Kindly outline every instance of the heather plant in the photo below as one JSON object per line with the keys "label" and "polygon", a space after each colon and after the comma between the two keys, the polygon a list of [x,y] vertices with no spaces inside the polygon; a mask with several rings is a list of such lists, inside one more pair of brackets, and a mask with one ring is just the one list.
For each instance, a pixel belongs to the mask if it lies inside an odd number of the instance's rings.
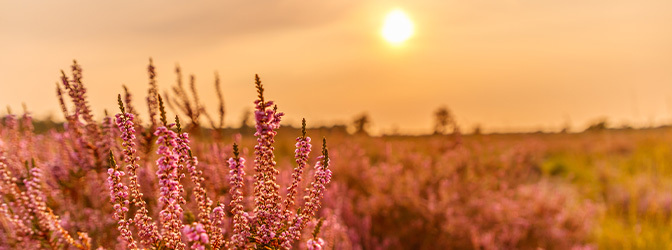
{"label": "heather plant", "polygon": [[75,240],[62,226],[58,216],[47,206],[43,191],[43,179],[42,170],[37,167],[34,160],[30,163],[26,162],[25,167],[28,173],[26,177],[21,181],[19,186],[9,167],[5,152],[0,151],[0,177],[2,182],[0,188],[3,198],[3,202],[0,206],[0,214],[6,223],[5,228],[8,232],[7,244],[15,247],[32,248],[50,248],[55,249],[70,246],[79,249],[90,249],[90,239],[86,233],[78,232],[79,240]]}
{"label": "heather plant", "polygon": [[98,123],[93,120],[93,115],[86,99],[86,95],[87,91],[82,81],[83,77],[81,66],[75,61],[73,61],[72,70],[72,79],[69,78],[64,71],[61,71],[61,82],[64,88],[74,105],[74,110],[70,113],[64,102],[61,88],[57,85],[57,92],[67,123],[66,129],[74,145],[75,151],[72,159],[77,159],[79,165],[86,169],[96,169],[100,170],[103,166],[103,159],[105,159],[106,152],[105,148],[100,146],[102,135]]}
{"label": "heather plant", "polygon": [[437,109],[434,114],[435,117],[434,134],[446,134],[449,132],[456,134],[460,133],[459,132],[459,128],[455,119],[453,115],[447,107],[444,106]]}
{"label": "heather plant", "polygon": [[[118,100],[121,113],[116,115],[116,123],[121,135],[124,158],[128,173],[118,167],[111,151],[108,184],[120,234],[130,249],[140,246],[156,248],[185,249],[189,243],[192,249],[202,249],[209,247],[216,249],[224,247],[234,249],[242,248],[269,249],[291,248],[309,221],[313,220],[320,205],[320,201],[331,178],[326,140],[323,140],[322,156],[318,157],[313,181],[306,190],[305,203],[294,211],[296,189],[301,181],[301,173],[306,166],[310,147],[310,137],[306,137],[305,122],[302,136],[297,139],[296,167],[292,184],[288,189],[288,196],[282,200],[276,178],[279,173],[274,157],[274,138],[283,115],[272,102],[264,99],[264,89],[257,75],[255,81],[258,94],[255,111],[257,143],[255,147],[254,208],[247,211],[242,203],[245,158],[239,156],[238,145],[234,143],[233,150],[234,156],[229,158],[231,196],[230,211],[233,216],[230,220],[231,231],[221,228],[226,216],[226,206],[221,204],[214,207],[203,184],[203,171],[198,169],[198,158],[192,154],[188,133],[183,132],[177,116],[174,123],[168,123],[163,100],[158,96],[160,124],[155,131],[158,158],[157,165],[159,219],[157,226],[147,211],[136,173],[139,158],[136,154],[133,114],[127,113],[120,94]],[[198,209],[196,221],[185,225],[185,189],[182,183],[186,173],[189,173]],[[131,206],[136,212],[132,219],[125,217]],[[132,223],[138,232],[139,244],[133,236]],[[125,176],[129,176],[128,187],[121,179]]]}
{"label": "heather plant", "polygon": [[[208,164],[201,168],[198,159],[192,151],[189,134],[183,131],[178,119],[173,123],[167,122],[164,104],[156,89],[154,67],[149,61],[150,91],[147,99],[150,113],[149,128],[139,124],[136,110],[132,105],[132,96],[125,87],[124,98],[117,96],[121,112],[114,118],[105,114],[101,122],[94,121],[91,109],[87,104],[80,66],[75,62],[72,67],[73,77],[69,78],[62,72],[62,87],[57,85],[57,95],[66,120],[61,131],[52,130],[43,135],[33,135],[32,117],[26,112],[21,118],[9,113],[0,124],[1,182],[0,219],[1,223],[0,246],[36,248],[70,248],[89,249],[91,244],[115,248],[254,248],[289,248],[295,245],[307,223],[313,220],[331,175],[325,140],[322,155],[318,160],[314,180],[306,190],[305,202],[296,205],[296,189],[301,185],[301,176],[297,174],[290,188],[293,194],[282,200],[278,184],[273,182],[278,174],[274,154],[274,138],[279,128],[282,115],[272,101],[264,101],[263,87],[257,76],[256,83],[259,96],[256,113],[258,142],[255,148],[255,177],[261,187],[253,188],[255,207],[244,202],[244,186],[250,182],[244,171],[246,161],[234,143],[235,150],[226,150],[214,143],[210,146],[195,144],[198,151],[207,153]],[[304,131],[297,144],[297,172],[301,173],[307,164],[311,141]],[[204,170],[213,172],[216,177],[223,165],[231,165],[231,176],[224,183],[204,177]],[[216,205],[208,196],[208,189],[220,194],[224,189],[233,196],[229,203],[223,203],[228,199],[215,196]],[[152,147],[145,144],[156,137],[158,159],[145,153]],[[188,204],[190,197],[195,198],[196,210],[190,211]],[[226,162],[221,154],[234,154]],[[93,241],[83,232],[89,232],[96,236]],[[101,189],[106,177],[108,190]],[[74,108],[68,106],[68,97],[72,102]],[[77,231],[78,240],[70,235]],[[118,235],[109,229],[118,228]],[[157,165],[149,164],[155,158]],[[191,183],[185,183],[187,174]]]}

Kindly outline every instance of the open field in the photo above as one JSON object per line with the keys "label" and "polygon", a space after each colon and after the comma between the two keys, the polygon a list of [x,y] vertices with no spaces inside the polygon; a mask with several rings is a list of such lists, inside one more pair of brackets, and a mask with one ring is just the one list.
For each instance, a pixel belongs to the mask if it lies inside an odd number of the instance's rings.
{"label": "open field", "polygon": [[[324,239],[326,249],[593,249],[670,249],[672,201],[672,130],[665,128],[642,130],[604,130],[574,134],[523,134],[396,136],[373,137],[349,134],[341,128],[307,129],[307,137],[327,138],[332,176],[316,217],[325,220],[316,238]],[[33,133],[30,115],[4,116],[0,133],[3,181],[0,247],[13,248],[21,246],[71,248],[90,239],[90,247],[125,248],[126,243],[120,236],[107,182],[109,163],[102,159],[109,149],[120,163],[125,153],[118,129],[110,116],[101,123],[88,123],[84,120],[55,127],[37,134]],[[202,186],[215,204],[224,204],[226,218],[236,215],[230,209],[232,189],[228,159],[233,156],[232,143],[240,145],[240,156],[247,159],[242,191],[246,198],[241,202],[245,211],[251,212],[255,202],[252,189],[255,185],[253,164],[255,139],[253,128],[213,130],[191,127],[190,146],[203,176]],[[157,219],[162,206],[157,178],[157,147],[143,139],[157,140],[145,132],[137,132],[137,174],[149,216]],[[291,173],[296,166],[294,145],[302,131],[289,127],[281,127],[275,139],[274,153],[280,196],[286,196],[286,188],[293,180]],[[196,185],[186,178],[182,179],[185,200],[183,217],[179,219],[185,225],[194,222],[198,210]],[[220,223],[225,239],[233,234],[234,221]],[[316,219],[304,228],[302,240],[310,239]],[[312,178],[306,177],[298,189],[297,198],[308,194],[303,189]],[[313,163],[319,151],[318,139],[308,162]],[[78,241],[76,232],[89,233]],[[314,168],[308,167],[306,176],[313,176]],[[131,229],[131,234],[137,237],[138,229]],[[293,243],[295,247],[305,248],[305,244]],[[99,133],[95,142],[91,133]],[[47,207],[32,206],[37,202]],[[138,211],[132,207],[128,214]]]}

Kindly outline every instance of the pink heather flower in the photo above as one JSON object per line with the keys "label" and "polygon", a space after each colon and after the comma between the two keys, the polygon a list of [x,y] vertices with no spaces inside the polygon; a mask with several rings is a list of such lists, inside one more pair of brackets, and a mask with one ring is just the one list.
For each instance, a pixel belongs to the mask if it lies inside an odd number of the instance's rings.
{"label": "pink heather flower", "polygon": [[22,116],[21,120],[21,124],[23,128],[24,132],[24,136],[28,137],[29,140],[32,135],[30,134],[34,131],[34,127],[32,122],[33,120],[32,115],[28,112],[26,111]]}
{"label": "pink heather flower", "polygon": [[0,193],[4,196],[11,195],[9,196],[16,197],[16,202],[9,202],[9,205],[3,202],[0,211],[3,216],[10,224],[15,229],[14,234],[17,239],[26,242],[30,240],[30,236],[35,234],[32,225],[33,215],[29,209],[31,203],[30,199],[25,192],[20,191],[17,185],[17,179],[13,177],[8,165],[8,160],[4,152],[0,150]]}
{"label": "pink heather flower", "polygon": [[192,244],[191,248],[193,249],[204,250],[206,245],[209,243],[209,238],[202,224],[198,223],[193,223],[191,226],[187,225],[183,228],[183,232],[187,239]]}
{"label": "pink heather flower", "polygon": [[135,226],[138,230],[138,235],[142,244],[147,245],[157,245],[161,238],[156,225],[152,220],[146,207],[146,203],[143,199],[143,195],[140,191],[140,184],[138,181],[137,170],[139,166],[138,162],[140,158],[137,155],[135,140],[136,142],[134,119],[134,115],[130,113],[125,113],[123,103],[121,103],[121,98],[119,95],[119,103],[122,113],[116,115],[116,124],[119,130],[122,143],[124,161],[127,165],[129,181],[129,187],[131,198],[131,202],[137,209],[134,219]]}
{"label": "pink heather flower", "polygon": [[282,232],[281,236],[280,236],[282,243],[282,247],[286,249],[290,249],[292,245],[292,242],[300,236],[302,225],[304,225],[303,220],[304,222],[304,216],[298,216],[293,220],[293,224],[291,224],[287,230],[287,231]]}
{"label": "pink heather flower", "polygon": [[292,183],[287,189],[287,196],[284,203],[285,205],[285,209],[283,219],[288,220],[290,213],[293,208],[295,202],[295,198],[299,184],[302,180],[303,171],[308,164],[308,159],[312,146],[310,143],[312,138],[305,136],[305,118],[303,121],[303,136],[297,138],[296,141],[295,160],[297,164],[292,175]]}
{"label": "pink heather flower", "polygon": [[[320,206],[320,201],[324,194],[324,190],[326,189],[325,185],[329,183],[332,175],[331,170],[327,169],[321,169],[320,163],[318,162],[315,173],[315,181],[311,183],[311,188],[308,190],[310,195],[303,198],[306,200],[305,209],[306,207],[305,213],[310,213],[312,216]],[[320,160],[320,157],[317,158]]]}
{"label": "pink heather flower", "polygon": [[[189,145],[190,141],[187,133],[180,133],[176,139],[177,145],[174,149],[174,153],[179,154],[179,162],[180,166],[184,166],[181,164],[186,164],[191,179],[195,186],[192,192],[194,193],[198,205],[199,211],[198,217],[201,224],[205,226],[205,230],[215,241],[219,241],[221,237],[213,235],[213,224],[209,217],[211,210],[212,201],[207,198],[206,191],[202,184],[204,180],[202,176],[203,172],[201,170],[197,170],[198,160],[195,156],[193,156]],[[176,117],[178,132],[182,129],[179,124],[179,119]]]}
{"label": "pink heather flower", "polygon": [[[203,173],[198,167],[199,159],[193,155],[189,134],[170,131],[175,124],[167,124],[161,98],[157,92],[154,67],[149,61],[150,89],[147,98],[152,126],[140,141],[136,134],[144,130],[130,105],[130,94],[126,95],[127,113],[120,95],[121,113],[95,121],[86,99],[87,90],[82,83],[82,69],[76,62],[72,67],[72,78],[62,77],[64,89],[58,88],[59,100],[67,120],[64,132],[53,131],[46,135],[33,135],[30,115],[26,114],[20,125],[15,116],[9,116],[0,128],[0,147],[12,147],[10,156],[0,155],[0,214],[6,232],[0,236],[0,245],[26,249],[49,248],[68,248],[91,249],[91,240],[86,233],[78,233],[80,241],[76,242],[67,232],[76,228],[84,228],[101,233],[110,223],[114,223],[119,231],[118,243],[110,242],[109,234],[96,235],[95,245],[133,249],[154,248],[177,249],[242,249],[253,248],[266,249],[291,248],[293,239],[300,237],[302,227],[314,214],[331,175],[326,158],[310,189],[309,209],[295,209],[303,172],[307,169],[311,138],[304,136],[297,138],[295,156],[297,164],[292,175],[292,184],[287,187],[287,197],[280,197],[280,187],[277,183],[278,172],[274,152],[275,139],[283,115],[271,101],[263,101],[261,81],[256,77],[260,98],[255,103],[255,112],[257,144],[254,148],[254,206],[245,210],[245,182],[245,159],[236,154],[227,161],[229,167],[228,186],[220,181],[221,173],[213,173],[212,190],[230,190],[231,218],[227,218],[228,208],[219,203],[213,208],[212,200],[207,198]],[[198,219],[191,224],[183,225],[187,197],[193,196],[198,206]],[[147,154],[155,137],[157,146],[156,169],[141,162],[137,146],[142,145],[142,153]],[[208,163],[207,167],[214,168],[222,161],[222,156],[200,144],[207,153],[201,160]],[[23,169],[20,163],[31,157],[48,163],[45,172],[36,167]],[[109,152],[110,160],[104,185],[95,185],[101,167],[106,166],[105,157]],[[99,199],[110,200],[113,216],[100,216]],[[146,171],[156,171],[157,176],[145,180],[157,179],[156,187],[144,183],[142,188],[137,171],[144,180]],[[187,172],[194,184],[187,195],[181,181]],[[47,205],[46,199],[65,215],[62,222]],[[70,200],[77,201],[75,205],[83,207],[73,213],[67,211]],[[146,200],[151,200],[152,212],[159,215],[159,222],[153,222]],[[69,114],[63,95],[68,95],[74,104]],[[313,248],[323,248],[324,242],[313,237]],[[158,190],[156,195],[143,195],[141,190]],[[13,177],[10,168],[19,172],[17,176],[29,175],[26,179]],[[123,158],[123,164],[117,164],[115,154]],[[201,112],[202,107],[196,102],[195,112]],[[101,192],[109,191],[107,196],[95,197]],[[235,138],[236,142],[241,141],[239,133]],[[156,120],[160,111],[161,123]],[[222,232],[230,226],[231,232]],[[45,184],[54,188],[44,189]],[[86,218],[101,218],[87,221]],[[118,145],[115,138],[121,139]]]}
{"label": "pink heather flower", "polygon": [[40,192],[41,186],[40,180],[42,175],[39,169],[34,168],[29,171],[29,178],[24,180],[23,182],[26,188],[26,192],[22,192],[21,198],[25,200],[24,205],[27,205],[27,209],[30,214],[31,219],[37,217],[39,229],[37,230],[45,231],[49,231],[51,227],[48,222],[44,216],[44,212],[47,208],[44,202],[44,198],[41,190]]}
{"label": "pink heather flower", "polygon": [[325,141],[323,151],[323,155],[317,158],[318,161],[315,167],[314,180],[311,184],[310,188],[305,189],[310,194],[304,197],[305,202],[304,207],[303,214],[310,214],[312,217],[320,206],[320,201],[324,194],[324,190],[326,189],[325,185],[329,183],[332,177],[332,173],[330,169],[328,169],[329,163],[328,152],[326,148],[326,139]]}
{"label": "pink heather flower", "polygon": [[[159,146],[156,153],[162,156],[157,160],[160,197],[158,199],[159,203],[162,208],[159,214],[165,234],[164,239],[168,247],[175,248],[184,248],[185,244],[181,241],[180,230],[182,227],[182,222],[183,208],[179,205],[187,203],[181,195],[185,190],[179,180],[185,175],[179,172],[178,157],[173,150],[177,146],[176,137],[176,133],[163,126],[157,128],[154,134],[158,137],[156,142]],[[170,128],[173,124],[168,125]]]}
{"label": "pink heather flower", "polygon": [[210,239],[211,239],[213,249],[219,249],[225,244],[224,239],[223,231],[221,227],[224,221],[226,212],[224,204],[220,204],[215,207],[212,211],[213,235]]}
{"label": "pink heather flower", "polygon": [[234,144],[234,153],[235,157],[231,157],[228,161],[230,170],[230,180],[231,190],[230,188],[231,200],[230,204],[233,217],[233,233],[230,240],[230,245],[236,247],[243,247],[250,230],[248,221],[244,211],[242,203],[243,201],[243,195],[242,191],[244,182],[243,178],[245,174],[244,169],[245,159],[239,156],[237,144]]}
{"label": "pink heather flower", "polygon": [[305,188],[308,195],[304,197],[305,203],[301,213],[297,215],[294,222],[288,227],[287,234],[283,238],[283,245],[289,245],[291,241],[299,238],[301,230],[305,227],[310,218],[314,216],[316,212],[320,207],[320,203],[327,185],[330,181],[332,176],[331,170],[328,168],[329,164],[328,151],[326,147],[326,138],[323,142],[323,155],[317,158],[318,162],[315,166],[314,180],[311,184],[309,188]]}
{"label": "pink heather flower", "polygon": [[[309,154],[312,147],[311,143],[311,138],[306,136],[306,123],[304,118],[302,124],[302,136],[298,137],[296,140],[295,160],[297,164],[292,175],[292,184],[287,189],[287,196],[284,203],[285,204],[285,208],[283,216],[283,220],[289,224],[288,230],[281,233],[280,240],[282,247],[287,249],[291,248],[291,244],[300,234],[300,229],[304,219],[302,216],[298,215],[292,218],[291,213],[295,202],[295,198],[299,184],[302,180],[303,169],[307,166]],[[294,223],[288,223],[292,221]]]}
{"label": "pink heather flower", "polygon": [[4,127],[0,127],[0,132],[8,137],[8,141],[7,144],[10,145],[14,145],[20,143],[19,140],[20,139],[18,121],[15,115],[11,114],[7,114],[9,115],[4,116]]}
{"label": "pink heather flower", "polygon": [[109,159],[110,167],[107,172],[109,176],[107,180],[110,191],[110,199],[113,204],[114,211],[114,216],[117,221],[118,226],[121,236],[127,243],[129,248],[133,249],[137,249],[137,244],[133,238],[132,233],[129,228],[130,224],[126,218],[126,212],[128,212],[128,207],[129,203],[128,198],[128,187],[122,183],[121,178],[125,175],[124,171],[119,169],[111,151],[109,153]]}
{"label": "pink heather flower", "polygon": [[[37,224],[35,228],[36,231],[29,232],[30,235],[48,235],[55,236],[54,243],[62,240],[72,246],[81,249],[85,249],[82,245],[74,240],[69,234],[61,225],[58,217],[54,215],[52,211],[46,204],[44,191],[42,187],[42,170],[36,166],[34,160],[29,170],[28,178],[23,181],[26,188],[26,192],[21,192],[16,198],[22,201],[20,205],[26,208],[25,210],[19,209],[18,213],[28,212],[26,219],[29,219],[22,224],[30,226],[32,220],[36,220]],[[16,190],[19,188],[12,182],[7,188]],[[4,157],[1,158],[0,165],[4,165]],[[13,218],[18,219],[18,217]],[[22,228],[17,229],[22,230]]]}
{"label": "pink heather flower", "polygon": [[319,238],[315,239],[309,239],[306,244],[308,250],[320,250],[324,247],[325,243],[323,239]]}
{"label": "pink heather flower", "polygon": [[82,168],[87,169],[91,169],[94,164],[94,158],[93,156],[95,152],[92,149],[91,145],[86,141],[84,133],[82,132],[82,128],[83,124],[78,120],[72,120],[70,123],[71,126],[68,127],[70,133],[68,133],[75,145],[76,150],[72,151],[73,156],[73,160]]}
{"label": "pink heather flower", "polygon": [[9,114],[4,117],[4,127],[9,130],[17,130],[18,128],[18,122],[15,114]]}
{"label": "pink heather flower", "polygon": [[62,70],[62,82],[72,100],[75,105],[75,119],[79,119],[80,115],[87,123],[95,123],[92,118],[90,109],[87,104],[85,95],[87,91],[86,90],[81,81],[82,77],[82,69],[75,61],[71,67],[73,76],[73,80],[69,80]]}
{"label": "pink heather flower", "polygon": [[101,141],[101,133],[98,124],[93,120],[93,116],[90,108],[86,100],[86,93],[87,91],[82,82],[82,68],[78,65],[76,61],[73,61],[72,70],[73,78],[71,82],[67,83],[68,79],[63,72],[62,79],[63,83],[67,90],[75,106],[75,114],[74,119],[77,120],[81,117],[85,122],[86,136],[91,144],[94,145]]}
{"label": "pink heather flower", "polygon": [[32,157],[30,153],[34,151],[35,144],[33,132],[34,128],[32,121],[32,117],[29,112],[25,112],[22,116],[21,121],[21,126],[23,131],[22,138],[19,145],[20,152],[22,159],[28,159]]}
{"label": "pink heather flower", "polygon": [[281,200],[279,193],[279,186],[276,182],[276,177],[279,172],[275,167],[276,163],[274,159],[274,136],[278,133],[274,131],[280,127],[280,119],[284,114],[277,111],[277,105],[272,109],[268,108],[274,105],[272,101],[264,102],[263,97],[263,87],[257,75],[256,77],[256,83],[259,94],[259,99],[255,101],[255,111],[257,144],[255,147],[255,183],[255,214],[260,225],[265,226],[259,228],[260,239],[262,244],[268,244],[280,227],[283,214],[279,207]]}
{"label": "pink heather flower", "polygon": [[11,213],[8,206],[5,202],[0,205],[0,216],[7,221],[9,228],[8,234],[6,235],[11,235],[15,239],[20,242],[27,243],[31,241],[30,237],[34,234],[32,228],[26,225],[23,220],[21,220],[19,216]]}

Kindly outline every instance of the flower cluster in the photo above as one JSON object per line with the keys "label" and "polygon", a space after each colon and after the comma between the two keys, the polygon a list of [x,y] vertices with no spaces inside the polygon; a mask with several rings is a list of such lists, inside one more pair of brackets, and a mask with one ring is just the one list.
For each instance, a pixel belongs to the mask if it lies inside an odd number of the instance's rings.
{"label": "flower cluster", "polygon": [[316,238],[318,239],[310,239],[306,242],[306,246],[308,250],[321,250],[324,246],[325,245],[325,241],[321,238]]}
{"label": "flower cluster", "polygon": [[274,159],[274,138],[280,125],[280,119],[284,114],[277,111],[277,106],[273,106],[273,101],[264,101],[263,94],[264,89],[258,76],[255,76],[255,82],[257,89],[259,99],[255,101],[256,106],[255,110],[257,145],[255,145],[255,169],[256,173],[254,177],[256,181],[254,189],[255,197],[255,210],[256,222],[259,226],[259,231],[257,235],[257,241],[262,244],[270,244],[281,225],[282,213],[280,209],[281,199],[279,193],[280,188],[276,181],[276,177],[279,172],[276,168],[276,163]]}
{"label": "flower cluster", "polygon": [[124,161],[127,165],[131,202],[137,209],[133,220],[136,226],[141,243],[148,245],[158,245],[160,238],[157,228],[149,214],[143,195],[140,191],[140,184],[138,180],[137,170],[139,166],[138,162],[140,159],[137,155],[135,130],[134,115],[126,112],[124,105],[121,100],[121,96],[119,94],[118,101],[121,112],[116,115],[116,124],[119,130],[122,141],[122,150]]}
{"label": "flower cluster", "polygon": [[182,133],[182,131],[178,117],[176,117],[176,122],[178,133],[176,140],[177,145],[174,150],[179,156],[179,165],[186,165],[187,170],[194,185],[193,192],[196,198],[199,212],[198,217],[199,221],[208,233],[213,236],[214,240],[221,241],[220,237],[213,235],[213,226],[210,217],[212,202],[207,196],[206,191],[203,185],[204,178],[202,177],[203,171],[197,169],[198,163],[197,157],[193,156],[189,143],[190,143],[188,133]]}
{"label": "flower cluster", "polygon": [[86,233],[79,233],[79,241],[75,240],[62,226],[60,220],[47,205],[44,197],[43,180],[43,174],[41,169],[32,159],[30,163],[25,162],[25,167],[28,173],[26,178],[21,181],[25,190],[23,190],[19,187],[17,178],[12,177],[12,173],[9,167],[9,162],[3,150],[0,149],[0,194],[2,194],[5,200],[0,205],[0,220],[7,222],[6,226],[11,230],[10,239],[15,246],[28,249],[45,248],[53,248],[66,245],[80,249],[90,249],[90,239]]}
{"label": "flower cluster", "polygon": [[118,229],[120,232],[122,237],[128,244],[129,248],[133,249],[137,248],[137,244],[133,238],[132,233],[130,230],[130,223],[126,219],[125,215],[128,211],[129,202],[128,197],[128,187],[122,183],[122,178],[125,174],[124,170],[120,170],[115,160],[112,152],[110,150],[109,157],[110,168],[108,170],[109,177],[108,178],[108,184],[110,191],[110,199],[113,204],[114,211],[114,216],[118,221]]}
{"label": "flower cluster", "polygon": [[293,209],[295,202],[295,197],[298,191],[299,184],[302,180],[303,171],[308,164],[308,158],[312,148],[311,142],[311,138],[306,136],[306,122],[304,118],[302,121],[302,136],[297,138],[296,141],[295,160],[297,165],[292,174],[292,181],[291,185],[287,189],[287,196],[284,202],[285,208],[283,215],[284,219],[288,218],[291,210]]}
{"label": "flower cluster", "polygon": [[287,231],[282,234],[283,241],[282,246],[288,249],[292,241],[298,239],[302,230],[320,207],[320,203],[325,191],[327,185],[331,180],[332,174],[330,169],[328,169],[329,163],[328,150],[326,146],[326,138],[323,141],[323,155],[317,158],[318,161],[315,167],[314,179],[309,188],[305,188],[308,195],[304,197],[305,202],[302,210],[299,211],[293,219],[293,223],[289,225]]}
{"label": "flower cluster", "polygon": [[228,160],[230,172],[229,178],[231,187],[230,191],[231,199],[230,205],[233,216],[233,232],[230,241],[230,246],[240,248],[244,247],[245,242],[249,235],[249,231],[250,229],[247,218],[244,211],[243,203],[243,188],[244,182],[243,178],[245,174],[244,169],[245,159],[239,156],[238,146],[234,143],[233,147],[234,149],[234,157],[232,157]]}
{"label": "flower cluster", "polygon": [[[177,116],[174,123],[167,124],[164,103],[161,96],[157,97],[161,124],[156,127],[154,133],[159,157],[156,161],[157,166],[159,218],[162,230],[158,231],[150,216],[141,192],[137,174],[140,158],[137,154],[134,115],[126,112],[120,94],[118,100],[121,113],[116,115],[116,123],[122,143],[122,153],[128,174],[117,165],[110,150],[109,188],[115,216],[121,236],[131,249],[143,246],[158,248],[184,249],[189,246],[193,249],[219,248],[240,249],[252,248],[259,249],[291,248],[294,241],[299,239],[301,231],[314,216],[331,175],[325,140],[322,155],[318,159],[313,183],[306,191],[309,195],[302,209],[292,212],[303,171],[307,165],[311,138],[306,136],[304,119],[302,136],[297,139],[296,159],[297,165],[292,176],[292,184],[288,188],[287,198],[283,201],[280,196],[280,188],[275,179],[279,172],[276,168],[273,143],[283,113],[278,112],[272,101],[263,101],[263,87],[257,75],[256,82],[259,99],[255,101],[256,132],[257,140],[255,147],[254,208],[246,209],[243,195],[245,179],[245,159],[240,156],[238,145],[234,143],[234,156],[228,159],[231,202],[229,210],[232,216],[227,223],[227,208],[221,203],[213,208],[213,201],[208,197],[204,183],[203,171],[199,169],[197,157],[193,155],[189,134],[183,131]],[[186,210],[185,187],[182,182],[187,172],[192,183],[191,190],[198,209],[197,221],[192,222],[192,213]],[[141,244],[134,242],[131,224],[135,224]],[[136,214],[132,220],[125,217],[131,205],[135,207]],[[232,231],[223,230],[229,224]],[[124,178],[128,179],[128,187],[124,183]]]}
{"label": "flower cluster", "polygon": [[156,162],[158,166],[157,176],[158,174],[160,195],[158,200],[161,208],[160,217],[164,233],[164,239],[168,247],[173,248],[184,248],[184,244],[181,240],[180,230],[182,227],[182,221],[183,209],[180,205],[186,203],[182,195],[184,189],[180,181],[184,176],[181,165],[178,165],[178,156],[173,149],[178,146],[176,140],[177,134],[170,129],[174,124],[158,127],[154,134],[158,137],[156,142],[159,146],[157,152],[161,156]]}
{"label": "flower cluster", "polygon": [[192,249],[204,250],[206,245],[209,243],[209,238],[202,224],[198,223],[193,223],[192,225],[188,225],[184,227],[183,232],[189,242],[192,243]]}

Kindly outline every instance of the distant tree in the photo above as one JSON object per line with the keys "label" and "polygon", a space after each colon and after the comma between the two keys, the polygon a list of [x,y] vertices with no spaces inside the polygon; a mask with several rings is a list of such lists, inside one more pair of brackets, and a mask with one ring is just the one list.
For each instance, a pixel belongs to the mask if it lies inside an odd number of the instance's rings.
{"label": "distant tree", "polygon": [[607,129],[608,125],[606,119],[601,119],[597,121],[596,121],[590,125],[589,126],[586,130],[587,132],[590,131],[602,131]]}
{"label": "distant tree", "polygon": [[459,133],[459,130],[456,121],[454,117],[447,107],[443,106],[438,109],[434,114],[435,115],[435,119],[434,134],[442,134],[452,133]]}
{"label": "distant tree", "polygon": [[353,123],[355,130],[355,134],[361,134],[368,135],[368,131],[367,130],[371,122],[369,117],[368,114],[364,113],[356,117]]}
{"label": "distant tree", "polygon": [[482,129],[480,124],[478,124],[474,126],[472,134],[477,135],[481,135],[482,133]]}

